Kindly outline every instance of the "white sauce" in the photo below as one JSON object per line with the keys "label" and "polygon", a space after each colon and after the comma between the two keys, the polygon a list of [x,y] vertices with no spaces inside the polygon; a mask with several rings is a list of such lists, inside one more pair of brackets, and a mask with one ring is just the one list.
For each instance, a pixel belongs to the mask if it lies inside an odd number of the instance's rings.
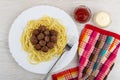
{"label": "white sauce", "polygon": [[106,12],[103,11],[96,13],[94,16],[93,20],[95,24],[99,27],[105,27],[109,26],[111,22],[111,18],[109,14]]}

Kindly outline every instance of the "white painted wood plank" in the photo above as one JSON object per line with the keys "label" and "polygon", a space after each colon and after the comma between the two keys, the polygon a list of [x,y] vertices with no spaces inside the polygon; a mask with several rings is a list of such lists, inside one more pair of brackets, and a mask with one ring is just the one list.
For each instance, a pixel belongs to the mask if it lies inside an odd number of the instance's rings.
{"label": "white painted wood plank", "polygon": [[[109,12],[110,12],[113,21],[111,25],[108,29],[109,30],[116,31],[114,32],[120,33],[120,9],[119,11],[120,5],[120,0],[0,0],[0,80],[39,80],[43,78],[45,76],[38,74],[40,75],[32,73],[25,70],[18,65],[17,64],[12,57],[9,51],[8,44],[8,33],[12,23],[17,16],[23,11],[28,8],[38,5],[44,5],[42,4],[49,5],[50,5],[58,7],[64,10],[72,17],[73,17],[73,12],[74,8],[82,4],[84,4],[91,8],[91,9],[93,13],[100,10],[105,10]],[[119,54],[116,61],[116,64],[112,72],[109,76],[108,80],[119,80],[120,68],[120,54]],[[68,66],[64,68],[64,70],[73,66],[77,64],[77,55],[74,59]],[[76,23],[78,27],[79,32],[80,32],[84,25]],[[51,80],[50,78],[47,80]],[[118,70],[115,69],[117,68]]]}

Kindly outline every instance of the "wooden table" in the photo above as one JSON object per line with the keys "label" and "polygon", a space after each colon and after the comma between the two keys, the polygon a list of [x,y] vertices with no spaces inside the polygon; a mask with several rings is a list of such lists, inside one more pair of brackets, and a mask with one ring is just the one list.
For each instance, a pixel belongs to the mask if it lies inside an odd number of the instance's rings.
{"label": "wooden table", "polygon": [[[0,0],[0,80],[42,80],[44,76],[44,75],[39,74],[35,74],[27,71],[20,67],[15,61],[12,57],[9,51],[8,42],[8,36],[9,30],[11,26],[11,25],[14,20],[20,13],[28,8],[38,5],[44,5],[42,4],[58,7],[62,9],[66,12],[72,17],[73,17],[73,11],[75,7],[82,4],[86,5],[91,9],[92,13],[102,10],[104,10],[110,13],[112,18],[112,24],[107,28],[105,29],[110,30],[119,33],[120,33],[120,9],[120,0]],[[115,66],[109,76],[108,80],[119,80],[120,76],[119,77],[120,73],[120,53],[117,58]],[[77,63],[77,57],[75,56],[72,62],[67,66],[62,70],[75,66]],[[79,32],[81,32],[82,27],[83,29],[84,24],[82,24],[76,23],[76,24],[78,27]],[[91,21],[87,23],[89,23],[93,24],[91,19]],[[50,80],[51,80],[51,78],[47,79]]]}

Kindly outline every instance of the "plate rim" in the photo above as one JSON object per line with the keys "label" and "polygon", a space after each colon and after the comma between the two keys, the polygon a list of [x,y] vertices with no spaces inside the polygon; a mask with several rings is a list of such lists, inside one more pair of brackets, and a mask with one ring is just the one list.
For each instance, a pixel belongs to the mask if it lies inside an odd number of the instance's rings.
{"label": "plate rim", "polygon": [[[71,18],[71,19],[73,22],[75,26],[77,33],[76,31],[77,35],[77,38],[78,38],[79,38],[78,35],[78,30],[76,25],[74,21],[71,16],[62,9],[59,8],[54,6],[46,5],[38,5],[36,6],[35,6],[28,8],[24,10],[16,16],[11,24],[9,31],[8,38],[8,44],[10,53],[12,56],[12,57],[19,66],[23,68],[23,69],[33,73],[40,74],[46,74],[44,73],[40,73],[32,71],[29,70],[25,68],[20,64],[19,63],[16,59],[16,57],[15,59],[12,51],[11,52],[10,45],[10,34],[12,30],[13,26],[13,25],[20,15],[22,15],[24,12],[33,8],[40,7],[48,7],[57,9],[64,12],[66,14],[67,14],[68,17]],[[66,66],[71,62],[74,58],[72,59],[71,60]],[[78,45],[78,39],[77,39],[77,42],[76,42]],[[63,69],[65,67],[64,65]],[[59,69],[60,70],[63,68]],[[75,56],[75,55],[74,54],[74,56]],[[57,71],[58,71],[58,70],[57,69]],[[54,71],[53,70],[53,72],[54,72]],[[56,71],[55,70],[55,72],[56,72]]]}

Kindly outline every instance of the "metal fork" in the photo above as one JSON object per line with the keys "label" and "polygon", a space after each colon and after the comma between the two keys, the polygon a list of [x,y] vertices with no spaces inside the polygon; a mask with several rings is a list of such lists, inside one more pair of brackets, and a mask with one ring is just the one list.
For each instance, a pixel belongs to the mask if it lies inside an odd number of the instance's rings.
{"label": "metal fork", "polygon": [[59,57],[53,65],[46,75],[43,80],[47,80],[48,77],[55,66],[60,59],[64,53],[65,51],[69,51],[72,47],[73,45],[68,44],[65,46],[65,50],[64,51]]}

